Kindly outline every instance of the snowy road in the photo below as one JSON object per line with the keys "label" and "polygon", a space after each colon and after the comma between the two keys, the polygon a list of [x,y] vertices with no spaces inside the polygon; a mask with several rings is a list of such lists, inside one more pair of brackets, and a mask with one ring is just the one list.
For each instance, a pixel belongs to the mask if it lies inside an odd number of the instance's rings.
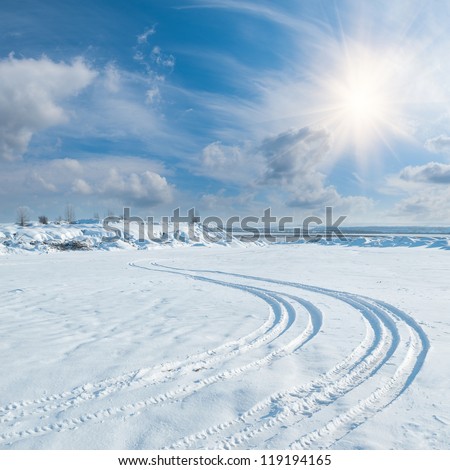
{"label": "snowy road", "polygon": [[[3,261],[1,275],[12,274],[3,284],[1,327],[3,342],[0,359],[6,364],[1,386],[0,445],[4,448],[221,448],[228,449],[269,448],[448,448],[449,403],[439,404],[430,394],[445,390],[446,384],[433,383],[448,350],[449,325],[441,306],[449,306],[441,276],[448,253],[420,249],[380,249],[303,246],[245,249],[207,248],[159,252],[136,259],[136,253],[76,253],[42,256],[12,256]],[[415,253],[417,264],[430,271],[423,292],[414,291],[417,281],[408,253]],[[342,268],[338,282],[330,265]],[[432,303],[420,298],[434,289]],[[428,308],[434,304],[442,309],[430,316]],[[418,405],[424,416],[413,414]],[[370,274],[362,266],[372,265]],[[68,261],[70,274],[64,275]],[[370,280],[360,278],[363,271]]]}

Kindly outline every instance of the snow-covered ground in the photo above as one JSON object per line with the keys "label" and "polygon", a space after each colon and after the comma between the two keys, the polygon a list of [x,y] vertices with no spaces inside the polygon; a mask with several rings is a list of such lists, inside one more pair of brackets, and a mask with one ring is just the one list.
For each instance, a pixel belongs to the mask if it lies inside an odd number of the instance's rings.
{"label": "snow-covered ground", "polygon": [[450,251],[419,246],[366,247],[363,242],[352,246],[325,246],[318,244],[248,246],[194,246],[184,249],[93,251],[71,251],[38,256],[11,254],[11,245],[0,258],[0,361],[2,368],[0,383],[0,447],[19,449],[103,448],[152,449],[236,448],[433,449],[450,449],[450,315]]}

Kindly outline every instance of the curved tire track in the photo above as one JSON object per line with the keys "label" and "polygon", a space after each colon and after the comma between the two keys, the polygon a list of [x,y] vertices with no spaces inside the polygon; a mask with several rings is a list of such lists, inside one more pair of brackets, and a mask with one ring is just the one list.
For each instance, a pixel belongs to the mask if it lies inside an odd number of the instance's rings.
{"label": "curved tire track", "polygon": [[[76,428],[84,423],[102,421],[111,416],[132,414],[151,405],[177,401],[209,385],[241,374],[249,370],[260,367],[291,353],[303,345],[319,332],[322,322],[321,312],[308,302],[293,296],[279,295],[275,292],[239,284],[200,278],[198,279],[246,291],[260,298],[270,305],[271,316],[261,327],[240,339],[232,341],[212,350],[187,357],[184,361],[164,364],[152,369],[139,370],[93,384],[86,384],[71,391],[5,406],[0,409],[3,413],[0,422],[16,421],[19,425],[20,420],[41,413],[60,412],[98,398],[103,398],[124,388],[130,387],[135,388],[151,385],[190,374],[201,369],[206,369],[254,349],[262,347],[284,337],[295,321],[297,312],[292,303],[300,305],[309,316],[309,320],[305,329],[287,343],[258,359],[239,367],[221,370],[216,374],[200,380],[196,380],[165,393],[119,407],[112,407],[77,417],[63,420],[51,424],[18,431],[7,432],[0,435],[0,441],[12,441],[26,437],[46,434],[50,432]],[[29,407],[38,406],[30,411]]]}
{"label": "curved tire track", "polygon": [[[41,414],[65,411],[113,394],[185,378],[185,382],[166,392],[116,407],[103,408],[97,411],[22,430],[15,428],[0,435],[0,443],[9,444],[18,440],[66,430],[74,430],[88,423],[102,422],[113,417],[129,417],[150,406],[175,403],[206,387],[262,367],[293,353],[317,335],[322,327],[322,313],[314,304],[298,296],[261,287],[235,283],[200,275],[204,273],[291,287],[331,297],[347,304],[361,315],[366,326],[366,335],[351,353],[328,371],[307,384],[299,384],[271,395],[234,419],[211,427],[181,439],[169,448],[201,447],[228,448],[247,446],[255,439],[269,441],[274,435],[278,436],[286,426],[295,427],[363,384],[367,387],[389,360],[399,363],[395,372],[383,386],[377,386],[367,397],[317,428],[307,432],[290,444],[291,448],[320,448],[333,446],[340,439],[401,396],[414,380],[424,363],[429,347],[428,338],[420,326],[407,314],[384,302],[354,294],[266,278],[218,271],[194,271],[155,264],[151,267],[130,263],[132,267],[152,271],[162,271],[205,282],[245,291],[259,298],[270,306],[269,316],[260,327],[243,337],[230,341],[210,350],[188,356],[184,359],[134,371],[92,384],[86,384],[62,393],[10,404],[0,408],[0,424],[12,422],[19,427],[29,419]],[[254,350],[262,350],[270,344],[270,351],[257,358],[227,369],[226,362]],[[307,325],[302,331],[295,333],[298,306],[308,317]],[[198,370],[216,369],[215,373],[199,378]],[[397,357],[405,350],[405,357]]]}
{"label": "curved tire track", "polygon": [[[294,449],[330,447],[341,438],[396,400],[411,384],[423,366],[429,347],[429,341],[424,331],[412,317],[387,303],[363,296],[295,283],[279,281],[267,278],[215,271],[195,271],[205,272],[295,287],[331,296],[349,304],[361,312],[375,332],[375,340],[369,352],[351,367],[347,358],[317,380],[308,384],[275,394],[239,416],[234,420],[220,424],[180,440],[173,444],[170,448],[190,447],[201,442],[215,448],[231,448],[241,446],[257,436],[264,439],[272,427],[286,426],[286,422],[297,425],[301,420],[306,419],[373,377],[394,354],[398,350],[401,343],[408,345],[406,355],[389,381],[384,385],[378,388],[365,399],[345,412],[337,416],[320,428],[305,435],[289,446]],[[377,318],[390,339],[384,341],[377,330],[373,318]],[[241,428],[221,439],[217,438],[229,428],[239,427]],[[401,337],[399,323],[410,333],[406,339]],[[276,410],[273,417],[265,420],[263,414],[270,415],[270,410]],[[303,417],[299,420],[294,418],[299,415]]]}

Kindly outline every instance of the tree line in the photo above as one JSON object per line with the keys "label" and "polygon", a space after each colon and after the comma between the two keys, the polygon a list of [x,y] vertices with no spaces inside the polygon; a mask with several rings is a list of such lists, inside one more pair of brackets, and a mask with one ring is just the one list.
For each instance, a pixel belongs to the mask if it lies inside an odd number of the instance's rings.
{"label": "tree line", "polygon": [[[17,209],[17,213],[16,222],[19,226],[24,227],[30,224],[30,212],[29,208],[25,206],[22,206]],[[70,204],[68,204],[65,209],[65,213],[64,218],[60,215],[55,221],[55,223],[67,223],[72,224],[76,222],[76,216],[74,207]],[[45,215],[40,215],[38,218],[39,223],[46,226],[49,222],[49,218]],[[97,213],[93,216],[100,220],[100,218]]]}

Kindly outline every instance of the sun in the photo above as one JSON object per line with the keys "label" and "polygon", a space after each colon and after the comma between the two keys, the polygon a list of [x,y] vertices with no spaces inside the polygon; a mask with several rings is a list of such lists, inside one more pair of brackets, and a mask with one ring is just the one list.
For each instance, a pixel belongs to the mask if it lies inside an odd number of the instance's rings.
{"label": "sun", "polygon": [[356,122],[357,123],[363,121],[370,121],[382,118],[383,114],[383,102],[371,83],[363,81],[363,82],[355,84],[348,88],[342,97],[343,111],[348,114],[348,118]]}
{"label": "sun", "polygon": [[389,96],[391,84],[383,67],[377,62],[376,57],[369,57],[367,55],[363,58],[357,56],[346,62],[344,71],[333,82],[331,86],[332,98],[335,104],[336,114],[335,118],[345,127],[354,134],[361,133],[367,134],[378,127],[382,127],[388,120],[391,112]]}
{"label": "sun", "polygon": [[364,58],[356,57],[352,61],[347,61],[346,68],[336,84],[334,99],[337,103],[342,119],[349,125],[353,126],[355,130],[361,132],[364,127],[369,127],[376,126],[387,120],[390,112],[388,96],[390,92],[389,88],[391,84],[387,78],[384,70],[377,61],[375,57],[370,57],[366,54]]}
{"label": "sun", "polygon": [[338,39],[325,35],[314,50],[315,54],[310,63],[295,76],[275,85],[277,92],[270,97],[271,122],[276,121],[284,126],[288,123],[295,127],[306,127],[326,129],[329,133],[332,141],[328,162],[336,162],[342,158],[354,158],[362,169],[368,169],[390,156],[397,158],[396,148],[398,142],[415,144],[416,117],[428,103],[442,103],[443,108],[447,104],[432,86],[423,79],[429,75],[419,67],[415,51],[407,47],[398,47],[382,43],[358,42],[347,37]]}
{"label": "sun", "polygon": [[356,157],[363,161],[381,140],[387,145],[388,136],[392,133],[398,131],[398,118],[399,105],[395,98],[397,84],[391,59],[388,54],[379,54],[372,50],[354,45],[346,49],[346,54],[339,56],[330,74],[325,75],[320,83],[322,108],[323,124],[332,130],[340,151],[351,146]]}

